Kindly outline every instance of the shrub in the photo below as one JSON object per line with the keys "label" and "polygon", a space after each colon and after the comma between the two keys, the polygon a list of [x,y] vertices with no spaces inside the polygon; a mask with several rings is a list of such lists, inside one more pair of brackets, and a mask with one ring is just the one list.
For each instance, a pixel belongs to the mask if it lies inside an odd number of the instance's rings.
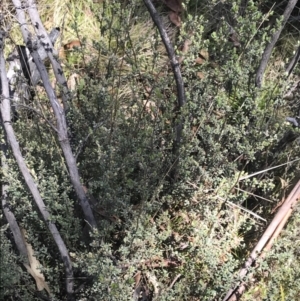
{"label": "shrub", "polygon": [[[254,76],[269,36],[269,27],[260,28],[264,17],[257,3],[250,0],[242,18],[239,13],[240,1],[206,2],[202,14],[194,14],[199,1],[190,1],[186,4],[180,31],[167,21],[166,7],[159,7],[161,16],[174,40],[178,57],[184,58],[181,65],[187,102],[183,108],[178,110],[173,75],[162,42],[144,6],[138,1],[110,1],[99,4],[89,4],[87,9],[98,31],[88,36],[82,28],[86,16],[79,10],[69,22],[68,30],[81,40],[83,47],[76,52],[76,66],[66,64],[65,70],[76,82],[67,116],[73,151],[76,157],[82,181],[93,201],[93,208],[99,227],[89,238],[86,234],[82,214],[68,178],[68,171],[57,138],[48,125],[54,119],[41,90],[32,106],[39,114],[30,119],[21,112],[19,120],[14,125],[23,154],[53,220],[57,225],[72,257],[78,300],[207,300],[220,300],[235,278],[234,274],[264,226],[253,217],[259,215],[268,220],[271,208],[267,202],[258,201],[253,194],[272,199],[279,197],[277,175],[284,181],[291,181],[295,171],[286,172],[282,169],[255,180],[240,181],[239,177],[283,162],[297,155],[297,146],[287,149],[277,148],[286,131],[284,124],[286,105],[282,98],[285,88],[285,79],[279,74],[267,75],[263,89],[255,88]],[[64,300],[63,271],[61,260],[44,224],[32,203],[32,197],[26,188],[15,162],[11,158],[8,162],[9,173],[2,176],[9,185],[10,205],[20,225],[27,230],[29,240],[39,261],[54,298]],[[296,269],[290,270],[282,264],[287,258],[296,258],[296,251],[285,251],[292,243],[296,226],[292,224],[287,236],[275,249],[269,259],[267,267],[274,276],[263,277],[259,285],[273,292],[269,300],[277,300],[282,291],[289,300],[296,300],[296,293],[288,291],[289,280],[298,276]],[[2,286],[5,297],[12,296],[13,292],[26,295],[27,300],[35,300],[32,282],[25,272],[21,272],[9,241],[5,239],[1,253],[8,261],[3,263],[3,268],[12,265],[13,269],[5,273]],[[174,152],[175,124],[183,122],[183,131],[179,152]],[[240,47],[235,47],[228,39],[231,25],[238,32]],[[11,282],[26,285],[12,289]],[[253,210],[253,215],[246,213],[246,208]],[[176,166],[175,176],[169,173]],[[210,21],[213,16],[216,20],[214,25]],[[73,1],[68,7],[72,10]],[[183,51],[185,43],[189,46]]]}

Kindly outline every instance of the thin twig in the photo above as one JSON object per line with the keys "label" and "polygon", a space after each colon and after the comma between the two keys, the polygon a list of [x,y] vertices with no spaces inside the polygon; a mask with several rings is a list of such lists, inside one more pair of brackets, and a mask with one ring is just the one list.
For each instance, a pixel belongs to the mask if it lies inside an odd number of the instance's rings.
{"label": "thin twig", "polygon": [[286,165],[291,164],[300,160],[300,158],[293,160],[276,166],[272,167],[256,172],[249,175],[244,176],[239,178],[238,180],[240,181],[243,180],[248,179],[255,176],[266,172],[272,170]]}
{"label": "thin twig", "polygon": [[172,289],[172,288],[176,282],[182,275],[180,274],[178,274],[174,279],[168,288],[168,289]]}
{"label": "thin twig", "polygon": [[46,121],[47,124],[56,132],[58,132],[57,128],[42,114],[40,113],[35,109],[33,107],[21,104],[18,104],[18,107],[22,107],[33,112]]}
{"label": "thin twig", "polygon": [[256,194],[250,192],[239,188],[237,187],[234,188],[245,193],[253,196],[260,199],[273,203],[274,201],[268,199],[260,196]]}
{"label": "thin twig", "polygon": [[77,159],[82,150],[90,136],[94,133],[94,131],[102,125],[105,123],[103,122],[100,123],[96,124],[93,128],[92,132],[87,135],[80,144],[80,146],[79,146],[77,151],[76,152],[75,157],[77,162]]}
{"label": "thin twig", "polygon": [[238,208],[243,211],[247,212],[249,214],[254,216],[254,217],[259,219],[265,222],[267,222],[267,220],[261,217],[255,213],[248,209],[244,208],[244,207],[233,203],[227,200],[226,199],[226,203],[230,205],[231,206]]}
{"label": "thin twig", "polygon": [[177,92],[178,104],[180,108],[184,105],[186,101],[185,98],[185,91],[179,63],[176,57],[174,49],[170,40],[167,32],[164,27],[161,19],[151,0],[144,0],[144,2],[154,22],[158,29],[163,42],[167,51],[172,67],[177,87]]}

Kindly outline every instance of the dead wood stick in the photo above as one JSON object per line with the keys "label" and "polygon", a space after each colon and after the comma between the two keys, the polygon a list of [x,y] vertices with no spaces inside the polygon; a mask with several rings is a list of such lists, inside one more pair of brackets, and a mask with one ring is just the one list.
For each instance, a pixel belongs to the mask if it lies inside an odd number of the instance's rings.
{"label": "dead wood stick", "polygon": [[[239,276],[241,280],[246,276],[250,268],[259,256],[265,256],[260,253],[264,250],[264,247],[267,252],[270,249],[274,241],[281,231],[292,212],[294,207],[297,202],[300,195],[300,179],[281,207],[257,244],[246,261],[243,268],[239,271]],[[231,288],[223,299],[223,301],[233,301],[238,299],[241,295],[245,289],[245,283],[241,283],[235,285],[232,289]]]}

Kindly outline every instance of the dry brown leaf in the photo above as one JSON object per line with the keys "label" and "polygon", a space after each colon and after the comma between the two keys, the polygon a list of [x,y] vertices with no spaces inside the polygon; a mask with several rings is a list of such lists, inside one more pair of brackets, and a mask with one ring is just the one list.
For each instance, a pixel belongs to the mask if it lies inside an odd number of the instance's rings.
{"label": "dry brown leaf", "polygon": [[200,56],[195,59],[195,63],[201,65],[205,63],[205,62],[209,60],[209,54],[207,50],[201,49],[203,50],[200,50],[198,54],[200,54],[198,55]]}
{"label": "dry brown leaf", "polygon": [[197,75],[200,79],[204,79],[205,77],[204,73],[202,72],[197,72]]}
{"label": "dry brown leaf", "polygon": [[289,182],[280,177],[279,178],[281,184],[281,188],[284,189],[288,187],[289,186]]}
{"label": "dry brown leaf", "polygon": [[140,295],[142,291],[142,287],[141,282],[142,275],[141,271],[137,271],[137,273],[133,276],[134,278],[135,283],[135,287],[133,295],[133,299],[136,300],[140,300]]}
{"label": "dry brown leaf", "polygon": [[209,60],[209,54],[207,50],[203,49],[202,48],[199,52],[199,55],[206,60]]}
{"label": "dry brown leaf", "polygon": [[44,289],[50,294],[50,290],[48,285],[45,280],[45,278],[40,269],[41,265],[37,259],[34,255],[34,253],[33,249],[31,245],[27,243],[26,236],[26,231],[22,228],[21,232],[26,245],[30,266],[26,264],[24,264],[27,270],[32,276],[35,279],[38,291],[42,291]]}
{"label": "dry brown leaf", "polygon": [[179,27],[181,27],[181,19],[179,15],[177,15],[179,14],[173,11],[169,11],[169,13],[168,13],[170,21],[176,26]]}
{"label": "dry brown leaf", "polygon": [[136,289],[140,283],[141,278],[142,276],[141,271],[136,271],[138,272],[134,275],[135,287]]}
{"label": "dry brown leaf", "polygon": [[182,56],[178,58],[178,63],[181,64],[183,62],[184,58],[184,54],[186,54],[188,52],[189,48],[190,44],[191,46],[191,41],[187,39],[184,43],[181,51],[182,52]]}
{"label": "dry brown leaf", "polygon": [[199,57],[195,59],[195,63],[198,64],[202,65],[203,64],[204,64],[206,60],[202,58]]}
{"label": "dry brown leaf", "polygon": [[185,41],[183,45],[182,52],[183,54],[184,52],[184,54],[188,52],[189,48],[189,46],[190,46],[192,42],[188,39],[186,40]]}
{"label": "dry brown leaf", "polygon": [[41,273],[42,276],[37,275],[37,270],[32,269],[32,268],[28,266],[30,265],[24,264],[27,270],[35,280],[36,281],[37,289],[38,291],[42,291],[44,288],[48,293],[50,296],[50,290],[48,285],[45,281],[44,277]]}

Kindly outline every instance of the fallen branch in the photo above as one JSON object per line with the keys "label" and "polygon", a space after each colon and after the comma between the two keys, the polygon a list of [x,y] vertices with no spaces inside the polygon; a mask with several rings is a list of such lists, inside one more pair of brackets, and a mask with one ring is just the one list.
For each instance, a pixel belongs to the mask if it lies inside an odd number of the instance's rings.
{"label": "fallen branch", "polygon": [[237,300],[242,294],[245,291],[246,285],[243,281],[244,278],[247,274],[250,268],[255,262],[259,256],[262,260],[265,256],[266,252],[270,250],[271,247],[286,223],[292,212],[300,196],[300,181],[298,181],[294,188],[289,195],[270,224],[257,244],[246,261],[243,268],[239,271],[239,277],[242,282],[235,285],[232,289],[231,288],[223,299],[223,301],[233,301]]}

